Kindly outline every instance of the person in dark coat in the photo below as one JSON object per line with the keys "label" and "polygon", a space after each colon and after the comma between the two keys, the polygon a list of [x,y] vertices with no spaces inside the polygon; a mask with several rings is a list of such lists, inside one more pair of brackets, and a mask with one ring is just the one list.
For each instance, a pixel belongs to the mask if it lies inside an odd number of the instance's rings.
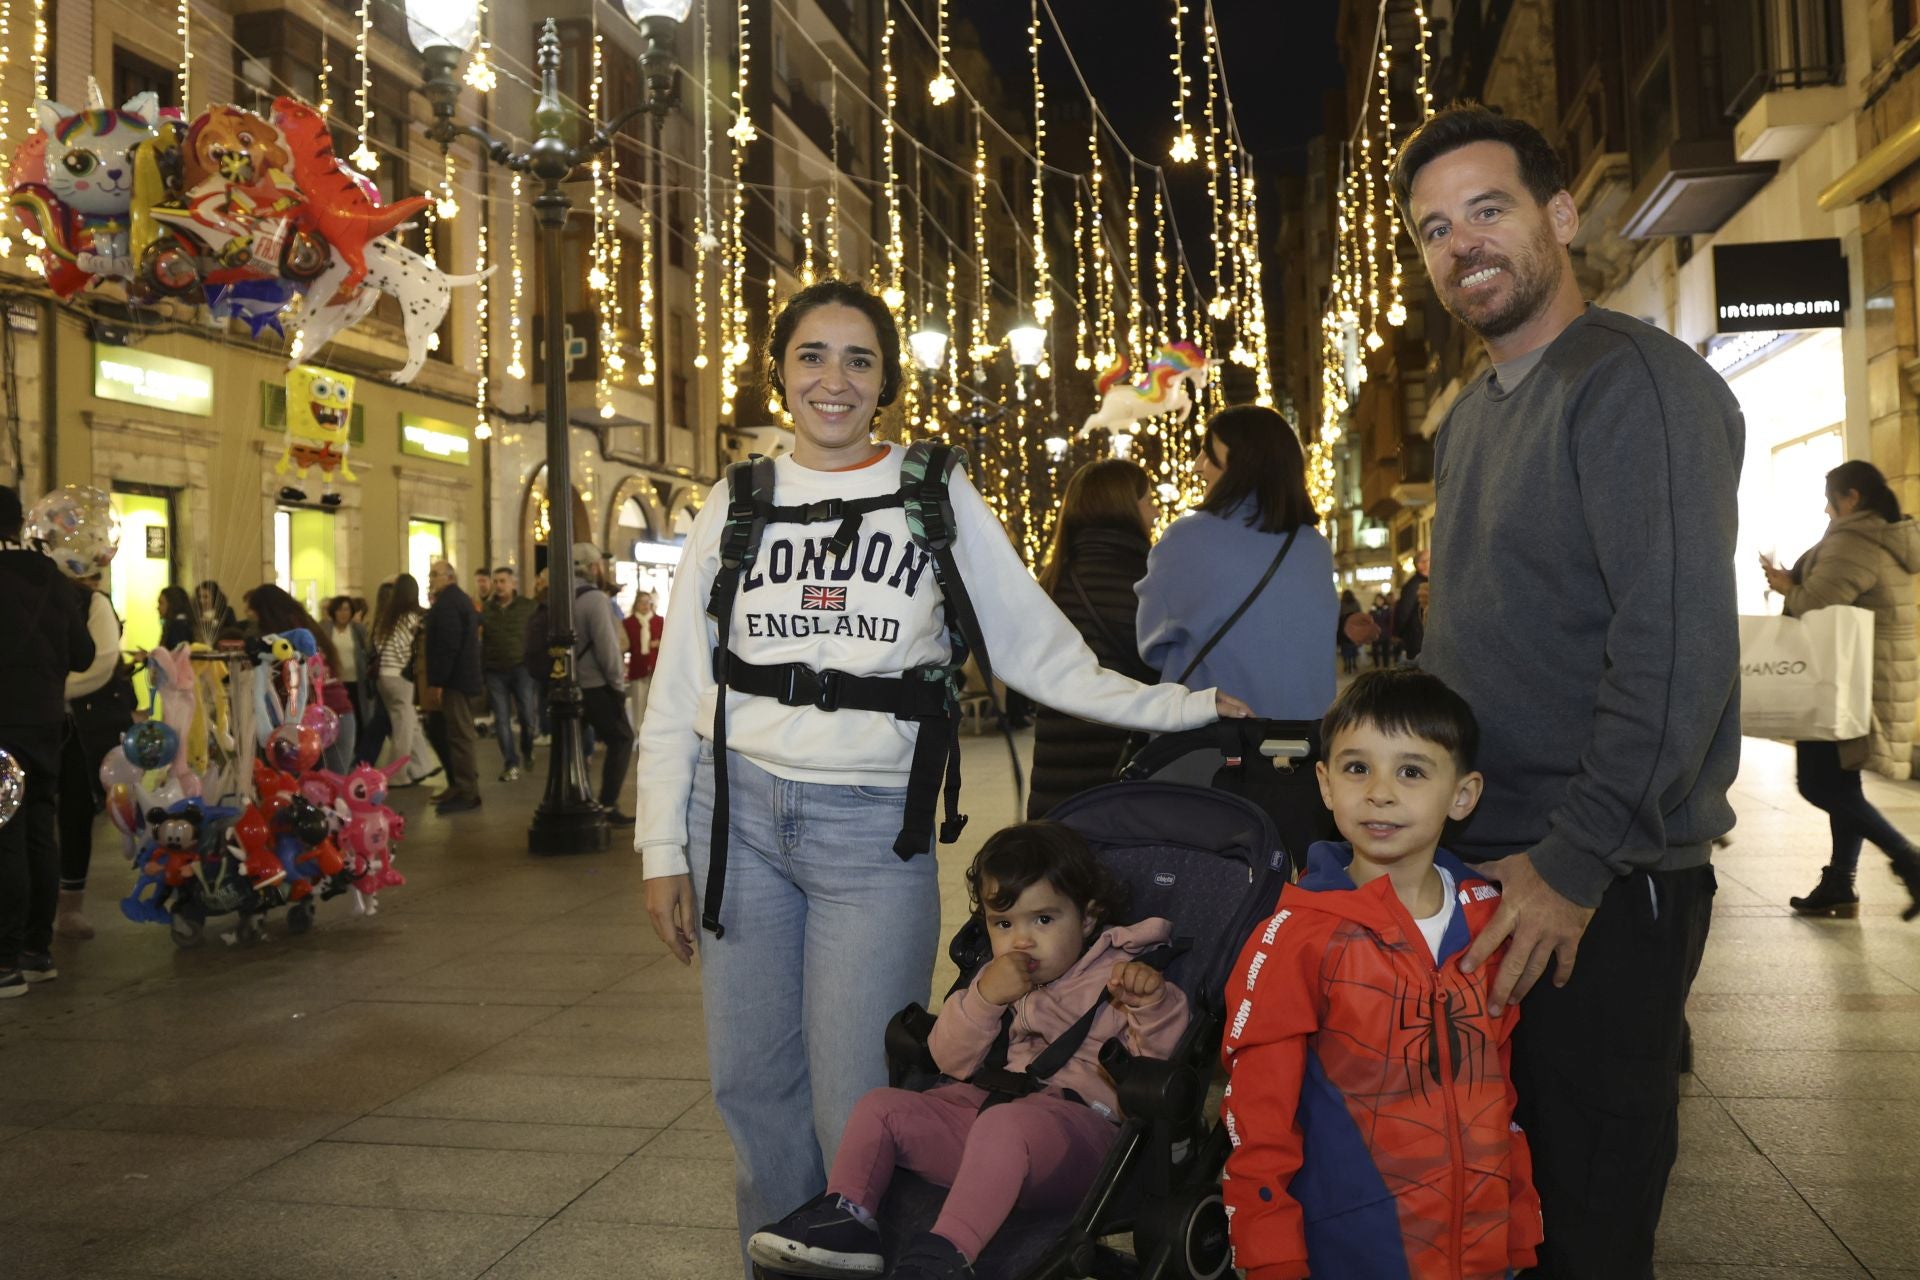
{"label": "person in dark coat", "polygon": [[10,621],[0,632],[0,683],[9,693],[0,703],[0,745],[24,771],[24,792],[18,812],[0,827],[0,999],[25,994],[29,984],[57,977],[50,953],[60,883],[60,848],[56,836],[56,800],[66,718],[65,686],[69,673],[86,670],[96,657],[82,598],[49,557],[21,545],[23,509],[17,490],[0,486],[0,600],[6,600]]}
{"label": "person in dark coat", "polygon": [[1421,590],[1429,582],[1430,552],[1423,548],[1415,555],[1415,572],[1402,584],[1400,596],[1394,608],[1391,630],[1396,644],[1407,661],[1416,662],[1424,646],[1426,605],[1420,598]]}
{"label": "person in dark coat", "polygon": [[[1157,515],[1149,475],[1134,462],[1109,458],[1083,466],[1068,482],[1039,582],[1090,645],[1102,665],[1145,683],[1157,683],[1159,674],[1138,655],[1135,584],[1146,574],[1151,530]],[[1128,744],[1129,732],[1084,721],[1043,706],[1037,708],[1028,818],[1040,818],[1071,796],[1112,779]]]}
{"label": "person in dark coat", "polygon": [[159,646],[170,650],[181,644],[192,645],[198,637],[192,602],[184,588],[171,585],[162,589],[157,605],[162,628]]}
{"label": "person in dark coat", "polygon": [[471,700],[484,691],[478,616],[470,597],[459,587],[455,570],[447,561],[434,561],[429,574],[432,603],[426,618],[426,677],[430,738],[438,736],[444,745],[441,754],[450,781],[446,790],[435,797],[436,810],[443,815],[480,808],[476,754],[478,737]]}

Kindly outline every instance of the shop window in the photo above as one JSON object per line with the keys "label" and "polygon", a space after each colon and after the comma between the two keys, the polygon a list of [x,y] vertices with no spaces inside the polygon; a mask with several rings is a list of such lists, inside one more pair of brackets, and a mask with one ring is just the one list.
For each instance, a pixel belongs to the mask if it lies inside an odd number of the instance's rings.
{"label": "shop window", "polygon": [[274,513],[274,557],[275,581],[313,615],[320,615],[325,600],[336,594],[334,522],[333,512],[319,509],[279,507]]}
{"label": "shop window", "polygon": [[118,107],[139,94],[150,91],[156,93],[161,108],[178,106],[176,70],[148,60],[116,44],[113,57],[113,77],[114,89],[112,105]]}
{"label": "shop window", "polygon": [[[111,496],[112,507],[121,524],[121,544],[111,566],[109,596],[123,626],[122,649],[129,651],[146,651],[160,642],[162,627],[158,601],[162,590],[175,582],[174,558],[176,551],[171,490],[116,481]],[[136,692],[144,705],[149,689],[144,672],[136,678]]]}
{"label": "shop window", "polygon": [[444,521],[415,517],[408,521],[408,572],[417,579],[424,599],[427,588],[429,571],[433,561],[447,559],[446,525]]}

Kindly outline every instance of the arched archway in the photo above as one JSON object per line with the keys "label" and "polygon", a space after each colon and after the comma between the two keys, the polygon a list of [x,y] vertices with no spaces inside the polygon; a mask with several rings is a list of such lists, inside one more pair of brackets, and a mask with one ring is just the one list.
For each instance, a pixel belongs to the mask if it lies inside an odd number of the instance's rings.
{"label": "arched archway", "polygon": [[[546,467],[543,462],[535,468],[524,486],[521,508],[520,537],[522,579],[529,593],[533,591],[533,582],[540,570],[549,564],[550,511],[546,485]],[[596,536],[591,516],[576,485],[571,491],[574,534],[575,540],[591,540]]]}

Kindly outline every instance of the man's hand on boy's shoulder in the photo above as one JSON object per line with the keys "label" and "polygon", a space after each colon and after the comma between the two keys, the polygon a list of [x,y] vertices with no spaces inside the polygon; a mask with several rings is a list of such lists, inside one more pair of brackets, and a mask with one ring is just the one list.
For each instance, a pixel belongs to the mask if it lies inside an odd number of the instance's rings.
{"label": "man's hand on boy's shoulder", "polygon": [[1473,942],[1461,964],[1462,972],[1473,972],[1511,938],[1511,944],[1489,990],[1488,1013],[1496,1018],[1510,1005],[1522,999],[1554,962],[1554,985],[1565,986],[1573,972],[1578,945],[1595,912],[1564,897],[1540,875],[1527,852],[1479,864],[1474,870],[1501,885],[1501,902],[1493,919]]}
{"label": "man's hand on boy's shoulder", "polygon": [[1032,974],[1035,963],[1031,957],[1020,952],[1010,951],[995,958],[982,968],[976,989],[981,998],[995,1005],[1010,1005],[1033,990]]}
{"label": "man's hand on boy's shoulder", "polygon": [[1149,965],[1138,961],[1123,961],[1115,964],[1106,987],[1114,1001],[1132,1009],[1140,1009],[1158,1002],[1164,990],[1165,980],[1161,972]]}

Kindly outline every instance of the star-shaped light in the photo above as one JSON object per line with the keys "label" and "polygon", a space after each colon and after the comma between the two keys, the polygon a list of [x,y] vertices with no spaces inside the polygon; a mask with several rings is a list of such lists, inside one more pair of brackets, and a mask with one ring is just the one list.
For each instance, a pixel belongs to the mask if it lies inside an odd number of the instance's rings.
{"label": "star-shaped light", "polygon": [[1170,149],[1170,158],[1177,163],[1187,163],[1195,161],[1198,156],[1197,143],[1191,131],[1183,131],[1174,141]]}
{"label": "star-shaped light", "polygon": [[741,114],[727,131],[729,137],[737,143],[744,145],[753,142],[757,137],[757,130],[747,115]]}
{"label": "star-shaped light", "polygon": [[956,93],[956,85],[952,78],[943,71],[928,84],[929,97],[936,106],[942,106],[951,101]]}

